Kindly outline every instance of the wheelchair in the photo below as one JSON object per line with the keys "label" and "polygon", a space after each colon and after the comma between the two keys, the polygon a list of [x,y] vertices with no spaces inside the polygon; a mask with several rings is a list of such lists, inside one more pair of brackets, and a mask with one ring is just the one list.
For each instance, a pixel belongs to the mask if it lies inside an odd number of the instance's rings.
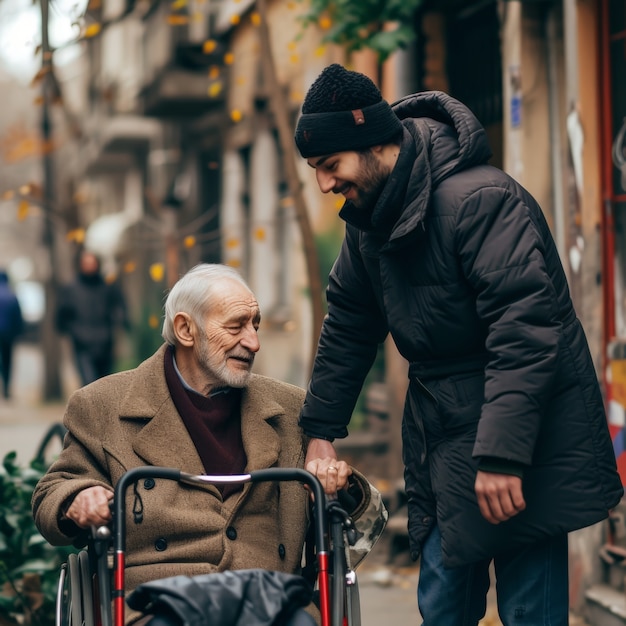
{"label": "wheelchair", "polygon": [[209,484],[241,483],[271,481],[298,481],[308,486],[314,496],[311,532],[314,538],[313,562],[308,565],[314,569],[315,586],[314,597],[320,612],[321,626],[360,626],[361,620],[357,577],[350,565],[349,547],[356,542],[357,532],[352,520],[339,501],[327,498],[318,479],[303,469],[277,468],[263,469],[240,475],[192,475],[173,468],[146,466],[131,469],[123,475],[115,487],[112,504],[113,520],[111,527],[92,528],[87,538],[87,545],[77,553],[71,554],[61,568],[57,589],[55,626],[124,626],[125,614],[124,566],[125,562],[125,513],[127,488],[138,481],[147,478],[172,480],[187,485],[199,487]]}

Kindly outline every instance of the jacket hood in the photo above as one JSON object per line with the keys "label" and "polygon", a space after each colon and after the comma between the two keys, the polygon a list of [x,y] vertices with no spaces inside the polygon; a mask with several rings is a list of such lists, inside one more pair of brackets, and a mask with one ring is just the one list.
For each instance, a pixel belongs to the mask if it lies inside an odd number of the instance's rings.
{"label": "jacket hood", "polygon": [[[409,171],[403,173],[408,179],[401,215],[394,227],[389,241],[399,243],[407,236],[414,232],[418,224],[422,222],[429,206],[432,191],[441,181],[455,173],[487,162],[492,155],[484,129],[472,112],[461,102],[440,91],[429,91],[406,96],[391,106],[402,122],[406,132],[401,151],[406,151],[405,142],[414,143],[416,156]],[[403,176],[402,172],[396,172],[399,177]]]}
{"label": "jacket hood", "polygon": [[395,113],[414,134],[412,126],[418,126],[422,140],[427,142],[431,169],[431,177],[434,184],[450,173],[476,165],[486,163],[492,155],[484,128],[467,106],[442,91],[430,91],[408,95],[391,105]]}

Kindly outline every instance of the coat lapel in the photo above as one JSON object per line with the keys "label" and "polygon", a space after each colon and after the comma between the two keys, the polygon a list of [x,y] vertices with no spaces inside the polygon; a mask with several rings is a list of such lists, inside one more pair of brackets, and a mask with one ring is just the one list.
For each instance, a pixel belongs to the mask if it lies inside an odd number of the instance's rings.
{"label": "coat lapel", "polygon": [[[133,449],[146,465],[176,467],[193,474],[204,474],[203,465],[191,438],[171,399],[165,378],[163,362],[165,345],[139,367],[138,378],[142,383],[133,389],[133,394],[123,399],[120,420],[137,420],[145,423],[132,440]],[[263,378],[253,375],[242,396],[241,427],[243,444],[247,457],[247,471],[268,468],[277,462],[280,450],[280,439],[271,423],[272,419],[284,415],[284,408],[264,393]]]}
{"label": "coat lapel", "polygon": [[284,415],[284,408],[272,399],[268,399],[263,389],[262,378],[253,375],[242,397],[242,421],[241,426],[243,443],[247,458],[247,472],[272,467],[278,460],[280,449],[280,439],[275,429],[270,423],[272,419]]}
{"label": "coat lapel", "polygon": [[194,444],[186,428],[171,399],[164,374],[164,359],[165,345],[138,368],[139,385],[133,386],[132,391],[121,403],[120,420],[136,420],[146,424],[135,435],[132,443],[133,449],[146,465],[174,467],[193,474],[203,474],[203,466]]}

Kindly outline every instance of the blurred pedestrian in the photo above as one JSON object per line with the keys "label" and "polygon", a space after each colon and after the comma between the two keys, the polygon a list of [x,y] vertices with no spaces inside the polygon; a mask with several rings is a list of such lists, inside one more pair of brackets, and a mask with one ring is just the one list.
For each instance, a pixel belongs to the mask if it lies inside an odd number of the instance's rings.
{"label": "blurred pedestrian", "polygon": [[10,396],[10,387],[14,346],[17,337],[21,334],[24,324],[21,310],[19,302],[9,283],[9,278],[6,271],[0,269],[0,361],[3,389],[3,396],[8,399]]}
{"label": "blurred pedestrian", "polygon": [[596,373],[583,328],[575,312],[558,251],[540,206],[527,190],[501,170],[487,164],[491,156],[485,131],[468,107],[441,91],[410,94],[391,107],[369,77],[334,64],[323,71],[306,94],[296,132],[296,145],[315,173],[321,192],[342,194],[346,201],[339,214],[346,223],[345,238],[328,280],[328,310],[299,424],[310,439],[306,458],[334,458],[333,438],[345,437],[352,410],[381,342],[390,334],[410,366],[402,430],[411,557],[421,559],[417,598],[425,626],[457,625],[476,626],[485,613],[490,561],[494,562],[499,615],[503,624],[564,625],[568,623],[568,532],[604,520],[623,494]]}
{"label": "blurred pedestrian", "polygon": [[58,301],[56,316],[56,324],[58,331],[69,336],[73,346],[76,366],[83,386],[113,372],[114,359],[115,332],[117,328],[129,328],[126,304],[122,291],[116,283],[107,283],[102,276],[98,257],[90,251],[84,250],[79,255],[77,278],[74,282],[61,288]]}

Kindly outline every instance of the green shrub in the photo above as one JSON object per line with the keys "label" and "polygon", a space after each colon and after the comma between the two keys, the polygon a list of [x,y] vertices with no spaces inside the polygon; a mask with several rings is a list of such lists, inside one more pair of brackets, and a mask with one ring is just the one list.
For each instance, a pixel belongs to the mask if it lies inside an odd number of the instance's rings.
{"label": "green shrub", "polygon": [[17,465],[15,452],[11,452],[4,457],[0,471],[0,626],[18,625],[29,626],[49,626],[54,624],[57,586],[61,564],[66,561],[68,553],[77,551],[72,547],[52,547],[39,533],[33,521],[31,506],[31,496],[38,481],[46,471],[46,466],[40,461],[35,460],[26,468]]}

